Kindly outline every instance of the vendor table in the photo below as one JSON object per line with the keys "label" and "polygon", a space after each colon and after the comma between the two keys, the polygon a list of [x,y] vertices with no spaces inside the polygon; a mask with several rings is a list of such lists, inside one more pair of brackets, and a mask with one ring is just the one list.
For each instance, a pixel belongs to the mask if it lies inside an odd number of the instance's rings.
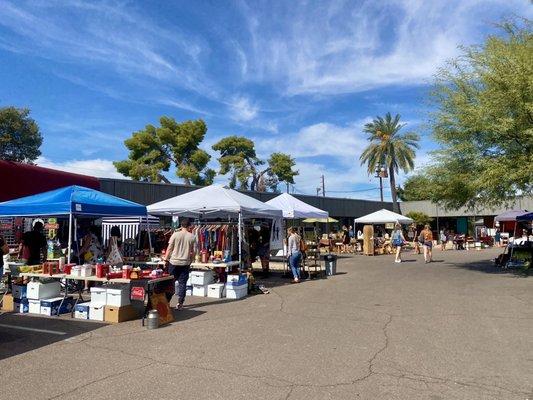
{"label": "vendor table", "polygon": [[[63,299],[59,307],[57,316],[59,316],[59,311],[69,294],[69,280],[78,281],[87,281],[107,283],[125,284],[129,284],[132,286],[142,286],[145,291],[145,301],[153,293],[154,288],[157,283],[173,280],[173,276],[166,276],[155,278],[149,278],[131,279],[117,278],[111,279],[92,276],[85,277],[62,274],[56,274],[52,275],[40,273],[20,273],[21,277],[47,278],[60,279],[65,279],[65,287]],[[77,291],[78,297],[76,300],[71,313],[71,317],[73,317],[75,307],[80,300],[84,301],[82,293],[83,289],[81,285],[77,285]],[[142,323],[144,326],[144,319],[148,311],[149,302],[145,302]]]}

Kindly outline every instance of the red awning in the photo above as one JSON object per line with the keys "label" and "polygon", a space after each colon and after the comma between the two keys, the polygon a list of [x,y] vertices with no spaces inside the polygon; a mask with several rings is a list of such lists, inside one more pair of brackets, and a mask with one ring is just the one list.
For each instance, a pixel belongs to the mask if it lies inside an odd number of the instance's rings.
{"label": "red awning", "polygon": [[0,160],[0,201],[4,201],[40,193],[71,185],[77,185],[99,190],[100,186],[98,179],[94,177],[66,172],[27,164],[6,161]]}

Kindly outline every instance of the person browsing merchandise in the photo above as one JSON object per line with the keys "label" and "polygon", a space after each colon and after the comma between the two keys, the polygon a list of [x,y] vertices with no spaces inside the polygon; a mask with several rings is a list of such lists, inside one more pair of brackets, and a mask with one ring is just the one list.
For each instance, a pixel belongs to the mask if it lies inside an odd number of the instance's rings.
{"label": "person browsing merchandise", "polygon": [[42,222],[38,221],[34,223],[33,230],[24,233],[21,245],[22,258],[28,257],[26,259],[27,265],[37,265],[41,263],[41,256],[45,261],[47,257],[47,242],[43,232],[44,226]]}
{"label": "person browsing merchandise", "polygon": [[294,278],[293,282],[297,284],[300,280],[300,273],[299,268],[302,256],[301,250],[301,239],[292,226],[288,230],[289,239],[288,237],[288,246],[289,264]]}
{"label": "person browsing merchandise", "polygon": [[182,310],[186,294],[186,283],[189,276],[190,266],[193,259],[196,243],[196,237],[189,231],[190,223],[188,220],[182,220],[180,229],[172,234],[169,241],[165,257],[165,265],[168,269],[169,274],[174,276],[175,281],[178,281],[178,303],[175,309]]}

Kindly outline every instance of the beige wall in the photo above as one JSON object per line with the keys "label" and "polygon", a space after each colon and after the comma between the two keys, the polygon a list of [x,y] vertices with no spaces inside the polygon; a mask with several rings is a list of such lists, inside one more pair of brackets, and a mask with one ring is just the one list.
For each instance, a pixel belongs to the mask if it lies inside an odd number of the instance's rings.
{"label": "beige wall", "polygon": [[418,201],[404,202],[400,203],[401,213],[405,215],[407,212],[414,211],[422,212],[432,217],[449,217],[472,216],[494,216],[509,210],[518,209],[524,209],[529,211],[533,211],[533,197],[519,197],[513,204],[508,207],[492,208],[479,207],[474,210],[469,210],[463,207],[457,210],[448,210],[429,201]]}

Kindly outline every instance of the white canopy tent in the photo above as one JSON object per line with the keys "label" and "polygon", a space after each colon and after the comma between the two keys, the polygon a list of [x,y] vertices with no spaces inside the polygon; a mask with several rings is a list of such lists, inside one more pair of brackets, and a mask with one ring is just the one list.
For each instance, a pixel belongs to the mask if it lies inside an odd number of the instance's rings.
{"label": "white canopy tent", "polygon": [[282,218],[283,214],[281,210],[232,189],[219,185],[212,185],[147,206],[150,215],[169,216],[182,216],[203,219],[226,218],[238,218],[239,260],[240,267],[242,267],[242,235],[243,219],[248,218],[266,218],[271,219],[278,218]]}
{"label": "white canopy tent", "polygon": [[412,219],[385,209],[380,210],[354,220],[355,223],[372,225],[370,224],[379,224],[394,223],[398,222],[401,224],[409,224],[413,222]]}
{"label": "white canopy tent", "polygon": [[283,211],[283,217],[287,219],[298,219],[315,218],[320,219],[329,217],[329,213],[308,204],[287,193],[284,193],[266,202],[267,204]]}

